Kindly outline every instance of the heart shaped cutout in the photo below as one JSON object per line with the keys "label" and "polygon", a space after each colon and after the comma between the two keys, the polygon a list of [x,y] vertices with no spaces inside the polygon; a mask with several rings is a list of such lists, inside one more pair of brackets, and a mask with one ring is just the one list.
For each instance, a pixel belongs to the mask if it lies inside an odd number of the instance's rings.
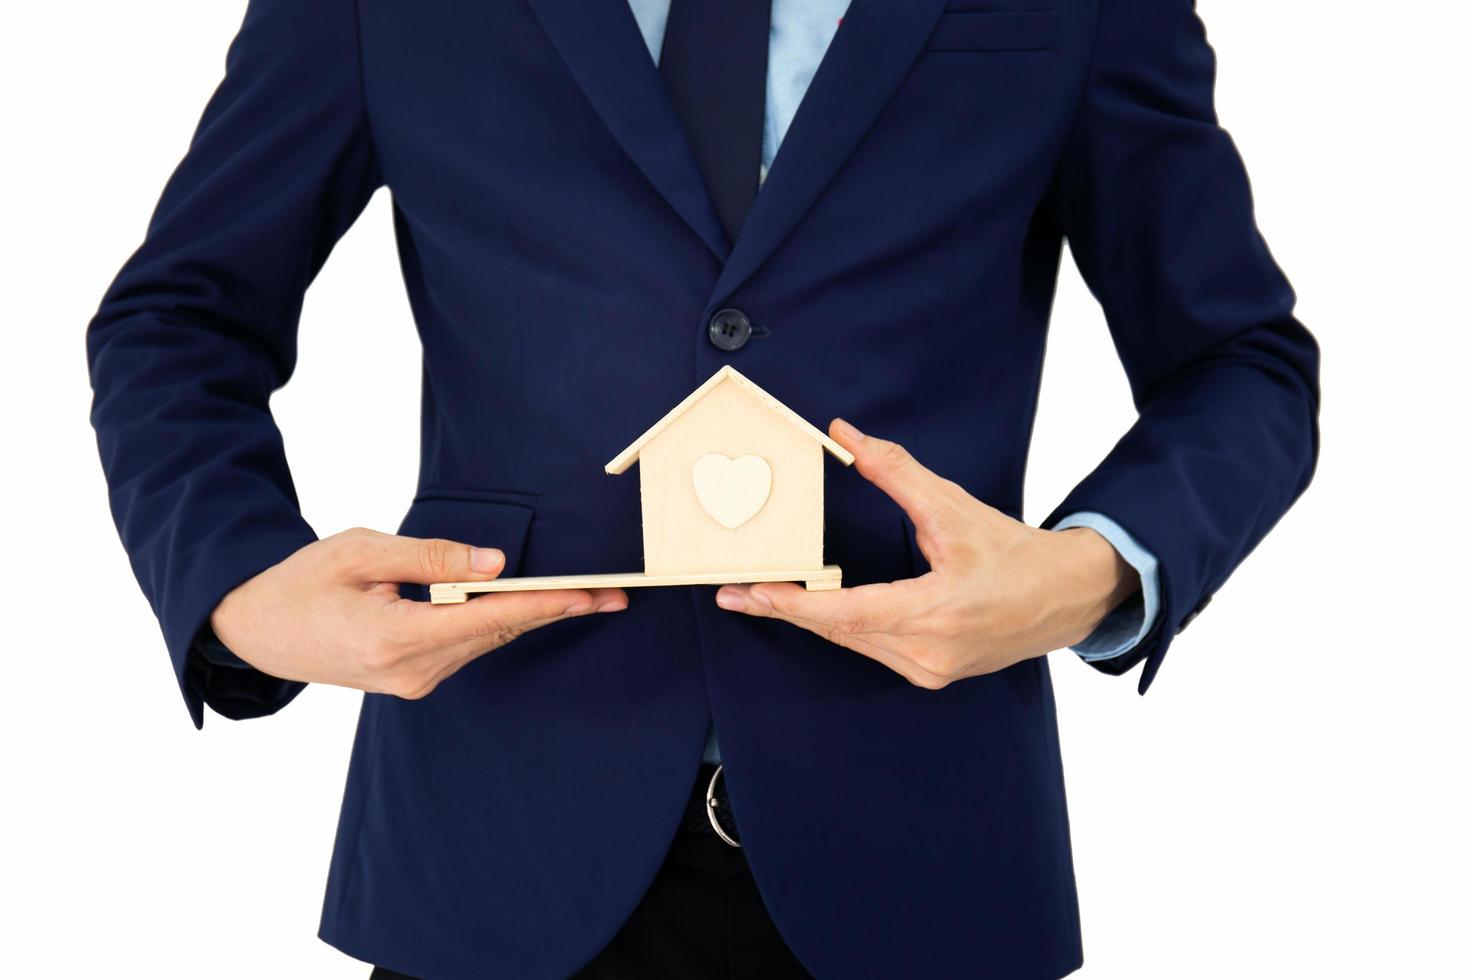
{"label": "heart shaped cutout", "polygon": [[692,475],[696,496],[704,510],[726,529],[735,529],[753,518],[763,507],[769,496],[772,483],[772,471],[767,461],[757,455],[747,454],[734,459],[719,453],[710,453],[699,458],[693,466]]}

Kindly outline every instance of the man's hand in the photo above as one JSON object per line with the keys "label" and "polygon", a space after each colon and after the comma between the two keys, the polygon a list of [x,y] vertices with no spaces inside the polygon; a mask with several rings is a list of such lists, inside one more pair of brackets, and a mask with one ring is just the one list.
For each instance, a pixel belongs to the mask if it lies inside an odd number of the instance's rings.
{"label": "man's hand", "polygon": [[477,548],[440,539],[417,539],[355,529],[312,543],[228,593],[210,617],[219,640],[251,666],[281,679],[331,684],[414,699],[422,697],[471,660],[510,641],[529,630],[567,617],[625,609],[628,596],[620,589],[530,591],[487,595],[462,604],[437,606],[400,598],[396,583],[490,580],[502,571],[505,555],[495,548]]}
{"label": "man's hand", "polygon": [[866,436],[839,418],[829,428],[832,438],[854,453],[857,470],[896,501],[913,520],[919,546],[933,570],[915,579],[810,593],[794,582],[722,587],[715,597],[721,608],[789,621],[886,665],[916,685],[935,690],[962,678],[985,674],[1081,641],[1092,632],[1105,615],[1139,586],[1138,575],[1100,534],[1086,527],[1050,532],[1021,523],[973,498],[958,485],[927,470],[898,444]]}

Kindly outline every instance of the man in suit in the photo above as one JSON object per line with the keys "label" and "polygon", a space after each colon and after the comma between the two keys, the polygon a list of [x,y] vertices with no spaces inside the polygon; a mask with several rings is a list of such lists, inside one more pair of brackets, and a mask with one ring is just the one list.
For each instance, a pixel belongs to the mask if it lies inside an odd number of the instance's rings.
{"label": "man in suit", "polygon": [[[1058,976],[1081,964],[1080,933],[1047,652],[1069,646],[1108,675],[1142,664],[1140,692],[1151,684],[1172,641],[1309,483],[1317,457],[1317,348],[1254,224],[1245,170],[1212,111],[1214,59],[1189,0],[676,0],[387,3],[375,0],[252,0],[220,84],[138,250],[113,283],[87,333],[96,429],[119,531],[162,628],[194,724],[207,704],[232,719],[279,711],[310,681],[360,688],[365,693],[321,923],[321,937],[393,977]],[[587,484],[593,469],[724,363],[735,366],[803,416],[826,418],[858,471],[828,471],[826,546],[850,587],[824,595],[788,585],[504,594],[442,608],[420,602],[429,581],[635,569],[641,553],[636,484]],[[320,539],[302,518],[267,398],[291,375],[301,298],[335,242],[385,185],[424,357],[420,488],[396,536],[358,529]],[[1021,523],[1023,472],[1062,240],[1103,306],[1138,407],[1138,422],[1037,528]]]}

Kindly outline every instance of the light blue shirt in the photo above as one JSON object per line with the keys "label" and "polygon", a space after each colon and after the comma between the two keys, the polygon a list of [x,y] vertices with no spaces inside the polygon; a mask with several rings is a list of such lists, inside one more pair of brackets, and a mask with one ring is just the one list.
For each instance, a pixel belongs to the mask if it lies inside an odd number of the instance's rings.
{"label": "light blue shirt", "polygon": [[[760,178],[763,180],[847,7],[849,0],[772,0],[770,36]],[[1140,575],[1141,589],[1108,615],[1092,634],[1072,649],[1086,661],[1096,661],[1119,657],[1133,648],[1146,636],[1157,618],[1160,596],[1157,558],[1108,516],[1093,512],[1078,512],[1063,518],[1053,530],[1087,526],[1101,534]],[[628,0],[653,61],[658,63],[671,0]],[[719,763],[720,756],[712,727],[705,750],[705,761]]]}

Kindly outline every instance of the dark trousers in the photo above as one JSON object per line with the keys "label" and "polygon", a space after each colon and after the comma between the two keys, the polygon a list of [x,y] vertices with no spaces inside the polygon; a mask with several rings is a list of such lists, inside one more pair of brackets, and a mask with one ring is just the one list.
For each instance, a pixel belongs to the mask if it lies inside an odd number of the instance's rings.
{"label": "dark trousers", "polygon": [[[572,980],[715,980],[786,980],[810,977],[782,940],[761,899],[741,850],[724,842],[714,832],[705,814],[704,797],[714,766],[704,764],[692,790],[683,824],[650,887],[616,937]],[[718,816],[723,827],[739,835],[722,794]],[[379,966],[373,972],[370,980],[415,980]],[[494,964],[486,964],[487,974],[493,974]]]}

